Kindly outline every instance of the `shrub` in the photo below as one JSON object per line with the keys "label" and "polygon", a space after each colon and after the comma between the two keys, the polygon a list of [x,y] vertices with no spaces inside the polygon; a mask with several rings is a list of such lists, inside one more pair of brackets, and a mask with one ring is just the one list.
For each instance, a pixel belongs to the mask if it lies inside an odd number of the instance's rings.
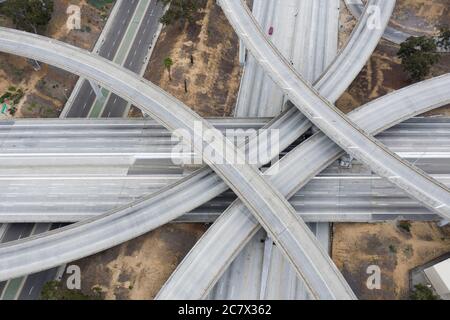
{"label": "shrub", "polygon": [[0,5],[0,13],[1,13],[11,18],[18,29],[30,32],[38,33],[45,27],[46,27],[52,16],[53,10],[53,0],[8,0]]}
{"label": "shrub", "polygon": [[398,223],[398,227],[403,230],[409,233],[411,232],[411,226],[412,226],[410,222],[408,221],[401,221]]}
{"label": "shrub", "polygon": [[439,61],[440,57],[438,53],[436,53],[437,47],[435,39],[423,36],[421,37],[411,37],[401,44],[401,46],[397,54],[398,57],[402,59],[402,65],[404,70],[409,73],[410,77],[413,81],[419,81],[424,79],[431,72],[431,67]]}
{"label": "shrub", "polygon": [[160,19],[161,23],[168,25],[172,24],[177,21],[186,22],[184,21],[193,22],[193,15],[198,9],[199,4],[200,0],[157,0],[166,5],[170,5],[169,9],[166,12]]}
{"label": "shrub", "polygon": [[430,288],[422,284],[419,284],[415,286],[413,291],[410,296],[411,300],[440,300],[440,298],[436,295],[433,292]]}

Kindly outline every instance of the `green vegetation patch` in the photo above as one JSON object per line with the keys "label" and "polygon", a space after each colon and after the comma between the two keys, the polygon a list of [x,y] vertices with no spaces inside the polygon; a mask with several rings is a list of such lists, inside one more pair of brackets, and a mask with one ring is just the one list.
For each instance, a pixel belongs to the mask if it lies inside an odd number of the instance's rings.
{"label": "green vegetation patch", "polygon": [[28,32],[32,32],[37,34],[42,32],[46,27],[52,16],[54,7],[53,0],[8,0],[0,5],[0,13],[11,18],[17,29],[23,30]]}
{"label": "green vegetation patch", "polygon": [[166,25],[170,25],[178,21],[182,23],[187,22],[193,22],[193,16],[200,6],[203,0],[157,0],[166,5],[170,5],[168,9],[165,13],[160,19],[161,23]]}
{"label": "green vegetation patch", "polygon": [[402,43],[397,55],[402,61],[402,65],[404,70],[409,73],[411,80],[416,81],[421,81],[430,74],[431,67],[440,60],[440,56],[437,52],[437,44],[435,39],[428,37],[422,36],[420,37],[411,37]]}
{"label": "green vegetation patch", "polygon": [[41,295],[41,300],[101,300],[101,290],[97,289],[93,290],[92,294],[88,295],[85,294],[79,290],[70,290],[64,287],[61,282],[57,281],[50,281],[45,284],[42,290]]}
{"label": "green vegetation patch", "polygon": [[419,284],[415,286],[413,291],[410,296],[411,300],[441,300],[438,296],[434,294],[432,290],[426,286],[422,284]]}
{"label": "green vegetation patch", "polygon": [[437,44],[445,50],[450,50],[450,30],[449,26],[444,26],[440,28],[440,33],[439,35]]}
{"label": "green vegetation patch", "polygon": [[4,103],[8,100],[8,104],[13,105],[18,104],[23,97],[24,95],[24,93],[22,89],[17,89],[13,86],[12,86],[8,88],[7,92],[0,96],[0,103]]}
{"label": "green vegetation patch", "polygon": [[411,222],[407,221],[399,221],[398,223],[398,227],[402,230],[408,233],[412,232],[411,231],[411,226],[412,228]]}
{"label": "green vegetation patch", "polygon": [[111,4],[115,2],[115,0],[88,0],[88,3],[96,8],[100,10],[103,9],[106,5]]}

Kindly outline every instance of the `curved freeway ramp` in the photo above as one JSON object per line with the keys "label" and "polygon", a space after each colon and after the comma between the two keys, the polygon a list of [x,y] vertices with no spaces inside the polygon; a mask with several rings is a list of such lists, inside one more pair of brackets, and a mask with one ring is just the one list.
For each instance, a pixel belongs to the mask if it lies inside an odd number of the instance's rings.
{"label": "curved freeway ramp", "polygon": [[[345,62],[343,57],[350,56],[355,54],[359,52],[367,52],[367,48],[363,48],[366,43],[366,42],[363,41],[359,42],[355,41],[352,43],[352,38],[346,48],[347,49],[347,54],[341,54],[338,58],[337,60],[341,59],[343,63],[344,62]],[[391,158],[395,162],[403,162],[399,158],[392,154],[387,150],[385,149],[374,140],[370,139],[372,138],[368,136],[365,137],[372,142],[373,146],[380,149],[384,149],[381,155],[386,157],[387,156]],[[262,62],[262,65],[266,67],[266,69],[272,70],[277,76],[280,76],[283,72],[281,72],[279,72],[279,69],[275,70],[265,57],[259,57],[260,62]],[[359,28],[358,28],[353,32],[357,34],[360,32],[363,33],[365,29],[367,34],[367,28],[366,28],[369,16],[365,16],[360,22]],[[408,164],[404,163],[400,165],[404,167],[405,167],[417,175],[417,174],[422,176],[426,182],[430,181],[430,177],[428,177],[423,173],[419,171],[415,168],[408,166]],[[248,32],[248,29],[244,31],[240,30],[242,35],[248,40],[246,44],[248,44],[248,41],[254,40],[254,39],[253,35],[256,33]],[[435,211],[439,211],[439,209],[445,208],[446,205],[441,205],[443,204],[438,202],[436,206],[432,206],[428,205],[428,209],[429,208]],[[386,8],[388,8],[387,10],[391,12],[395,3],[396,2],[392,1],[387,5],[389,6],[381,7],[382,8],[381,12],[386,12]],[[435,181],[430,182],[437,187],[438,191],[440,189],[444,190],[444,195],[442,196],[445,196],[446,186],[442,185]],[[237,4],[238,8],[239,6],[238,1],[231,1],[229,2],[222,2],[223,7],[224,6],[229,6],[234,4],[231,3]],[[383,25],[387,25],[389,19],[389,15],[383,14],[382,13],[383,21]],[[379,8],[380,2],[378,1],[370,1],[367,7],[368,8],[376,4]],[[241,13],[238,9],[234,8],[235,10],[229,15],[234,15],[239,16],[239,12],[240,14],[246,10],[241,10]],[[255,45],[258,46],[258,44],[264,43],[264,37],[261,32],[258,33],[262,36],[262,40],[260,39],[257,40]],[[311,107],[310,110],[310,117],[314,122],[314,111]],[[396,185],[402,185],[398,182],[397,177],[398,176],[394,176],[390,175],[391,181],[395,179],[393,179],[394,177],[397,181]],[[174,286],[167,290],[167,291],[171,291],[173,293],[178,291],[176,290]],[[256,30],[257,28],[256,23],[253,21],[248,24],[252,27],[256,26]],[[166,297],[164,298],[170,297],[170,293],[166,295],[164,295],[164,291],[163,289],[161,296]],[[423,194],[424,190],[419,190],[419,197],[417,198],[421,199],[421,195]],[[350,59],[346,61],[346,65],[350,65],[352,60],[353,59]],[[358,132],[360,131],[356,128],[352,128],[356,130],[356,134],[363,134],[363,132]],[[383,30],[379,29],[378,32],[381,36]],[[316,115],[316,120],[322,120],[322,117],[317,117]],[[287,66],[288,65],[285,60],[283,65]],[[251,33],[253,37],[248,37],[249,33]],[[335,84],[337,83],[341,83],[338,81],[336,82],[329,82]],[[334,75],[332,74],[334,73],[329,70],[329,74]],[[288,91],[293,91],[292,89],[288,87]],[[372,33],[372,34],[377,33],[375,29]],[[326,92],[326,87],[325,85],[323,91]],[[277,83],[283,83],[282,79]],[[286,181],[290,181],[289,177],[288,176]],[[370,151],[366,154],[370,156]],[[250,17],[250,13],[249,15],[247,11],[247,16]],[[355,49],[359,46],[359,50]],[[276,53],[276,49],[272,50]],[[281,57],[281,61],[283,62],[283,58]],[[351,72],[347,72],[347,74],[351,74]],[[404,190],[408,190],[408,188],[404,188]],[[166,286],[170,287],[170,283]],[[361,36],[360,38],[364,39],[365,38]],[[272,58],[271,62],[275,61]],[[331,66],[330,69],[333,69],[333,66]],[[240,24],[239,23],[235,21],[236,24]],[[349,122],[350,127],[352,124]],[[245,7],[245,4],[243,4],[243,7]],[[290,73],[288,72],[284,72],[288,74]],[[351,148],[354,145],[350,145]],[[329,96],[331,96],[332,97],[333,96],[329,94]],[[343,118],[345,121],[345,116]],[[252,49],[251,47],[250,45],[250,49]],[[276,61],[277,57],[275,57]],[[304,86],[304,83],[300,83],[303,84]],[[337,98],[337,95],[336,97],[333,98]],[[448,215],[448,212],[444,212],[447,213]],[[286,85],[286,83],[283,84]],[[232,11],[234,10],[229,10]],[[275,79],[276,81],[276,76]],[[326,111],[328,110],[323,110]],[[435,204],[437,203],[432,203]],[[441,214],[442,216],[442,211]]]}
{"label": "curved freeway ramp", "polygon": [[[392,27],[388,26],[385,30],[383,37],[387,40],[395,44],[399,45],[413,35],[411,35],[399,30]],[[358,20],[362,14],[364,10],[364,3],[360,0],[345,0],[345,4],[353,16]]]}
{"label": "curved freeway ramp", "polygon": [[[293,117],[294,119],[296,118],[294,117]],[[276,123],[276,122],[275,121],[275,123]]]}
{"label": "curved freeway ramp", "polygon": [[[205,298],[228,266],[251,238],[257,233],[260,227],[242,203],[238,200],[213,224],[185,258],[159,293],[158,299],[196,299]],[[350,118],[367,131],[375,134],[408,118],[446,104],[450,103],[450,93],[448,89],[450,82],[450,74],[432,79],[400,90],[380,98],[356,110],[350,114]],[[280,170],[277,175],[269,176],[274,185],[288,198],[304,186],[316,175],[334,161],[344,154],[341,148],[320,131],[300,145],[280,161]],[[298,159],[302,159],[302,166],[298,166]],[[289,179],[293,176],[297,179]]]}
{"label": "curved freeway ramp", "polygon": [[[306,123],[304,118],[301,113],[295,110],[296,109],[292,109],[285,113],[280,117],[272,122],[269,126],[271,128],[276,128],[278,125],[282,133],[282,140],[285,143],[280,145],[286,146],[304,132],[310,124]],[[212,177],[208,177],[215,181],[215,188],[211,188],[211,185],[209,185],[204,182],[206,179],[199,180],[198,184],[204,183],[203,187],[204,186],[208,192],[203,193],[202,195],[212,195],[212,192],[220,193],[219,190],[224,190],[225,186]],[[208,173],[206,168],[203,171],[196,175],[184,181],[186,186],[188,185],[188,181],[192,182],[199,176],[206,177],[207,173],[211,174],[211,172]],[[358,68],[358,65],[362,66],[365,61],[364,55],[360,55],[361,58],[353,63],[354,68]],[[197,199],[192,199],[191,204],[196,202],[193,200],[202,201],[199,196]],[[188,210],[189,207],[186,202],[184,207]],[[165,217],[170,219],[171,215],[169,214]],[[161,218],[157,220],[160,222],[165,220]],[[165,191],[169,194],[169,189]],[[87,250],[85,255],[89,254]],[[97,252],[101,250],[97,248]],[[150,225],[153,225],[154,220]],[[128,206],[125,210],[130,208]],[[347,76],[347,82],[349,79]],[[147,198],[148,202],[150,200]],[[298,130],[297,128],[301,128]],[[291,139],[289,143],[289,139]],[[151,197],[148,198],[152,199]]]}
{"label": "curved freeway ramp", "polygon": [[[104,213],[137,200],[185,177],[182,168],[171,163],[173,143],[170,138],[170,132],[154,121],[143,120],[86,120],[82,121],[43,119],[39,120],[21,120],[0,122],[0,133],[2,144],[0,148],[0,161],[2,165],[0,172],[0,223],[78,222]],[[352,162],[352,167],[341,173],[339,159],[292,197],[290,203],[306,222],[317,221],[333,222],[344,221],[378,221],[382,219],[392,220],[403,215],[405,220],[435,220],[436,216],[388,182],[375,175],[356,161]],[[412,118],[375,136],[400,156],[415,164],[449,187],[448,174],[450,170],[450,118],[446,117]],[[228,191],[213,200],[176,220],[201,223],[212,222],[236,199],[232,191]],[[135,152],[129,157],[139,157],[148,144],[152,147],[144,153],[146,163],[140,162],[143,168],[129,174],[129,166],[116,171],[116,156],[121,160],[122,155],[111,153],[124,148]],[[257,129],[265,125],[269,119],[237,119],[235,123],[230,119],[211,119],[212,123],[224,131],[226,127],[237,128],[239,123]],[[100,163],[93,161],[105,154],[112,160]],[[29,173],[22,166],[33,166],[33,171]],[[190,158],[190,152],[179,158]],[[100,173],[94,169],[102,165]],[[64,139],[62,144],[58,141],[63,135]],[[99,153],[92,156],[92,149]],[[23,158],[29,152],[32,156]],[[112,167],[107,166],[112,161]]]}
{"label": "curved freeway ramp", "polygon": [[[365,132],[305,81],[292,67],[269,41],[252,16],[247,6],[243,0],[219,0],[220,4],[239,37],[273,79],[283,90],[298,109],[304,114],[320,129],[351,155],[361,161],[379,175],[392,183],[420,202],[426,207],[440,215],[445,219],[450,220],[450,190],[444,185],[433,179],[425,173],[394,154],[369,134]],[[392,12],[395,5],[395,0],[372,0],[367,3],[368,8],[375,7]],[[365,41],[354,44],[347,48],[355,55],[367,49]],[[384,28],[373,28],[371,33],[382,33]],[[364,23],[369,27],[370,15]],[[381,24],[386,26],[389,21],[385,20]]]}
{"label": "curved freeway ramp", "polygon": [[[118,210],[109,212],[101,217],[65,228],[48,235],[29,239],[23,241],[20,248],[13,243],[6,248],[6,252],[16,250],[23,253],[22,258],[18,257],[13,261],[0,266],[1,274],[6,279],[16,276],[35,272],[96,253],[138,236],[172,220],[210,200],[227,190],[226,184],[212,172],[209,168],[205,167],[187,178],[170,187],[163,189],[159,193],[151,195]],[[312,126],[296,108],[291,108],[269,124],[266,129],[279,129],[281,150],[292,143],[308,129]],[[342,68],[361,68],[372,52],[363,51],[356,62],[342,64]],[[367,39],[366,45],[374,48],[380,39],[375,35]],[[365,37],[363,32],[353,32],[352,37]],[[54,241],[59,243],[57,255],[53,245]],[[347,86],[352,80],[348,76],[341,81],[348,81]],[[166,205],[161,208],[161,199],[165,199]],[[189,201],[178,202],[179,197],[190,200]],[[360,21],[357,30],[364,25]],[[163,207],[165,215],[159,214]],[[7,266],[12,268],[7,273]]]}
{"label": "curved freeway ramp", "polygon": [[[121,226],[126,225],[129,231],[126,235],[118,233],[113,241],[107,241],[108,234],[97,229],[96,236],[104,241],[95,244],[89,243],[84,248],[78,247],[69,254],[67,249],[65,258],[73,257],[67,261],[76,259],[78,255],[85,256],[102,250],[114,245],[114,241],[116,244],[122,242],[139,235],[162,223],[170,221],[173,215],[183,213],[189,210],[189,206],[195,205],[196,200],[198,205],[206,201],[226,190],[226,187],[221,180],[216,178],[208,169],[203,169],[184,181],[179,183],[184,187],[179,187],[179,191],[189,188],[196,191],[200,190],[191,187],[203,185],[203,193],[191,193],[189,198],[191,201],[180,204],[172,210],[180,210],[176,213],[173,211],[168,211],[165,217],[156,217],[153,219],[141,221],[146,223],[140,224],[138,229],[135,225],[126,224],[132,219],[128,215],[133,216],[133,219],[141,219],[146,212],[151,216],[151,212],[145,210],[144,201],[148,204],[158,202],[158,196],[165,194],[170,199],[172,188],[163,191],[158,195],[144,199],[142,201],[129,206],[121,212],[111,212],[100,220],[113,219],[114,222],[109,224],[104,221],[95,221],[98,223],[104,222],[109,228],[117,227],[116,231],[119,232]],[[283,128],[282,141],[294,140],[300,135],[302,131],[296,128],[305,123],[304,118],[296,109],[291,109],[270,124],[269,128]],[[70,234],[66,230],[62,230],[57,234],[63,238],[66,236],[70,237]],[[83,233],[83,225],[77,225],[77,232]],[[130,212],[132,208],[141,214]],[[364,64],[366,60],[360,59],[359,63]],[[172,191],[172,196],[176,197],[177,193]],[[64,261],[62,256],[60,262],[55,262],[58,264]],[[30,239],[29,244],[34,242]],[[208,195],[212,197],[207,200]],[[88,235],[89,231],[83,234]],[[193,194],[196,198],[191,198]]]}
{"label": "curved freeway ramp", "polygon": [[[245,202],[294,266],[297,273],[305,280],[314,297],[324,299],[351,299],[356,297],[330,258],[317,242],[314,236],[303,221],[297,217],[295,211],[281,194],[272,188],[255,167],[247,165],[232,165],[232,163],[245,163],[245,156],[218,131],[179,101],[143,79],[137,79],[135,75],[103,59],[81,50],[65,44],[38,36],[12,30],[0,28],[0,46],[2,51],[31,58],[51,64],[93,80],[140,107],[170,130],[177,131],[184,141],[192,144],[197,153],[204,155],[204,160],[230,187]],[[201,124],[204,130],[209,130],[210,136],[206,137],[202,131],[196,130],[196,125]],[[213,150],[209,155],[202,150]],[[7,264],[2,258],[0,265]],[[201,141],[200,145],[194,141]]]}

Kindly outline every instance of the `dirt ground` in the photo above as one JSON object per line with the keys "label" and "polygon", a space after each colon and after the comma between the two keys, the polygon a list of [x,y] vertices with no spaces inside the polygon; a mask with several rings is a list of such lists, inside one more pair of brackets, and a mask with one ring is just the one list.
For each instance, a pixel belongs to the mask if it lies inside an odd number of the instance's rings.
{"label": "dirt ground", "polygon": [[[58,117],[78,78],[77,76],[46,64],[41,64],[41,70],[35,71],[26,59],[6,54],[0,53],[0,97],[10,85],[22,89],[25,94],[17,106],[18,110],[14,117]],[[71,44],[86,49],[92,49],[103,28],[112,5],[107,6],[106,9],[97,9],[89,4],[84,0],[55,0],[53,17],[49,24],[45,35]],[[81,30],[67,30],[66,25],[67,16],[66,10],[71,3],[81,7]],[[0,17],[0,25],[12,27],[11,21],[4,17]]]}
{"label": "dirt ground", "polygon": [[[412,223],[411,234],[398,228],[395,223],[375,224],[335,224],[332,247],[333,259],[359,297],[363,299],[409,299],[409,271],[414,268],[450,251],[450,228],[441,229],[432,223],[418,223]],[[391,92],[412,84],[403,70],[400,61],[396,56],[399,47],[383,39],[362,71],[349,88],[337,102],[337,106],[343,111],[347,113],[364,104]],[[438,31],[435,25],[450,24],[450,2],[446,0],[398,0],[395,12],[391,24],[413,34],[423,34],[434,35]],[[379,265],[382,272],[382,285],[381,290],[369,290],[365,284],[369,275],[366,272],[368,265]],[[430,78],[450,72],[450,55],[443,54],[439,63],[433,67]],[[341,30],[340,39],[341,45],[345,42],[354,23],[345,9],[341,18]],[[425,114],[429,116],[444,115],[450,116],[450,105]],[[417,32],[421,27],[426,32]]]}
{"label": "dirt ground", "polygon": [[[233,111],[239,87],[241,69],[238,60],[238,40],[220,9],[213,0],[204,0],[202,8],[195,16],[195,23],[169,26],[163,29],[152,56],[145,77],[174,95],[202,116],[229,116]],[[407,276],[408,270],[450,250],[449,229],[441,230],[431,223],[414,223],[410,234],[400,230],[394,224],[335,224],[334,229],[333,258],[360,297],[366,299],[407,298]],[[87,294],[95,287],[101,288],[105,299],[152,299],[177,265],[206,230],[204,225],[174,224],[165,226],[132,241],[74,263],[80,266],[82,271],[82,288]],[[26,94],[19,106],[18,117],[57,117],[76,81],[76,77],[58,69],[44,65],[40,71],[35,71],[24,59],[0,54],[0,94],[12,85],[23,89]],[[401,69],[400,62],[395,56],[398,48],[383,40],[359,76],[338,102],[338,107],[347,112],[369,101],[409,84],[407,76]],[[82,6],[83,25],[90,25],[91,31],[65,31],[65,10],[69,0],[55,0],[55,14],[48,31],[48,35],[87,49],[92,48],[103,26],[105,13],[90,6],[83,0],[69,1]],[[414,32],[414,23],[420,22],[430,34],[436,31],[431,26],[448,21],[448,6],[442,10],[442,5],[449,0],[399,0],[394,23]],[[383,272],[383,292],[368,291],[364,285],[367,278],[365,271],[369,263],[381,265]],[[355,24],[350,14],[344,8],[341,21],[340,45],[344,44]],[[445,56],[433,71],[433,76],[448,72],[450,68],[450,56]],[[168,57],[173,60],[171,79],[162,62]],[[141,113],[133,107],[129,116],[140,117]],[[437,110],[437,114],[450,113],[448,108]],[[409,11],[419,12],[418,17],[405,14]],[[8,21],[0,18],[0,25],[8,25]]]}
{"label": "dirt ground", "polygon": [[[394,223],[386,223],[382,224],[335,224],[333,230],[332,258],[360,299],[380,300],[389,299],[409,299],[409,270],[421,265],[450,251],[450,227],[440,228],[434,223],[412,223],[410,233],[400,228]],[[369,265],[378,265],[381,270],[381,290],[369,290],[365,284],[369,276],[366,272]]]}
{"label": "dirt ground", "polygon": [[351,33],[355,26],[357,22],[357,21],[353,16],[349,10],[347,8],[344,0],[340,0],[340,19],[339,40],[339,48],[342,48],[346,43],[351,34]]}
{"label": "dirt ground", "polygon": [[[178,24],[164,27],[155,48],[145,76],[149,80],[165,89],[203,116],[230,116],[233,110],[240,82],[240,68],[238,58],[238,40],[220,9],[213,0],[204,1],[202,8],[195,16],[195,23],[183,25]],[[152,299],[156,294],[182,259],[206,230],[205,225],[176,224],[165,226],[139,238],[107,251],[74,263],[81,267],[83,278],[83,289],[87,294],[95,287],[102,288],[105,299]],[[171,81],[163,63],[165,57],[171,57],[174,63],[171,69]],[[141,112],[134,106],[130,111],[129,117],[141,117]],[[188,93],[185,93],[184,79],[188,79]],[[194,63],[192,66],[190,56],[193,55]]]}
{"label": "dirt ground", "polygon": [[[450,25],[449,17],[450,13],[450,0],[397,0],[395,9],[390,21],[391,26],[413,35],[424,35],[433,36],[438,34],[440,26]],[[340,48],[344,45],[355,25],[356,21],[345,5],[344,0],[341,0],[340,37]]]}
{"label": "dirt ground", "polygon": [[[145,77],[172,94],[202,116],[230,116],[235,104],[240,83],[240,76],[241,70],[238,59],[238,39],[221,10],[214,0],[205,0],[201,9],[195,17],[195,23],[182,25],[176,24],[164,28],[158,41],[146,72]],[[170,57],[174,64],[171,69],[172,80],[169,79],[169,73],[165,68],[163,62],[166,57]],[[185,79],[187,86],[187,94],[185,90]],[[191,65],[191,55],[194,59]]]}
{"label": "dirt ground", "polygon": [[82,278],[82,291],[86,294],[91,294],[95,288],[100,288],[104,299],[111,300],[146,300],[153,299],[170,275],[196,242],[206,230],[206,226],[199,224],[170,224],[158,229],[150,233],[116,247],[74,263],[80,267]]}
{"label": "dirt ground", "polygon": [[[338,101],[336,105],[343,111],[347,113],[364,104],[388,93],[412,84],[409,80],[408,74],[403,71],[400,60],[396,55],[399,47],[383,39],[362,71],[349,88]],[[435,26],[446,25],[450,25],[450,0],[398,0],[391,23],[397,27],[400,26],[404,30],[412,33],[419,34],[413,31],[422,28],[428,32],[422,32],[421,34],[435,35],[438,30]],[[345,42],[354,24],[354,20],[349,17],[348,10],[344,9],[341,18],[341,45]],[[450,54],[442,54],[440,62],[433,67],[430,78],[450,72]],[[448,106],[427,113],[427,115],[450,115],[450,107]]]}
{"label": "dirt ground", "polygon": [[450,0],[398,0],[391,21],[391,25],[408,33],[416,35],[436,35],[439,31],[439,26],[449,24],[448,17],[450,13]]}
{"label": "dirt ground", "polygon": [[[407,73],[403,69],[401,65],[401,60],[396,57],[398,46],[384,40],[382,40],[366,65],[344,94],[340,98],[335,105],[344,112],[348,113],[356,108],[384,95],[412,84]],[[429,78],[439,76],[450,72],[450,54],[442,54],[440,62],[433,66],[432,71]],[[428,115],[445,115],[450,116],[450,106],[446,106],[425,114]]]}

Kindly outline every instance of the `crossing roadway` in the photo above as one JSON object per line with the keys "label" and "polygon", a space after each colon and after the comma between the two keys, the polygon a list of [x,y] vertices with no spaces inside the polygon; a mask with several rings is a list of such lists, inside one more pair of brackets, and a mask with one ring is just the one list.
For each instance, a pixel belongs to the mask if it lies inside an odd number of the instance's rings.
{"label": "crossing roadway", "polygon": [[[205,160],[230,187],[248,206],[283,250],[289,257],[299,275],[304,278],[315,297],[329,299],[345,299],[354,298],[354,294],[330,258],[316,242],[314,236],[303,222],[297,218],[294,210],[282,195],[271,187],[255,167],[247,165],[230,165],[229,157],[244,159],[242,154],[220,132],[214,131],[212,126],[206,122],[177,100],[151,84],[98,57],[81,50],[53,40],[46,40],[42,37],[2,28],[0,32],[0,45],[3,51],[26,56],[32,56],[36,59],[68,70],[94,80],[109,90],[119,93],[172,130],[177,130],[186,142],[195,142],[194,137],[200,138],[201,144],[194,145],[196,151],[201,152],[206,148],[215,152],[215,157],[205,154]],[[206,130],[210,130],[212,137],[205,137],[202,133],[195,130],[195,123],[201,124]],[[217,164],[217,156],[222,157],[222,164]],[[313,265],[320,265],[321,273]],[[208,138],[214,138],[211,143]],[[14,272],[22,272],[18,269]],[[182,134],[181,129],[185,130]]]}

